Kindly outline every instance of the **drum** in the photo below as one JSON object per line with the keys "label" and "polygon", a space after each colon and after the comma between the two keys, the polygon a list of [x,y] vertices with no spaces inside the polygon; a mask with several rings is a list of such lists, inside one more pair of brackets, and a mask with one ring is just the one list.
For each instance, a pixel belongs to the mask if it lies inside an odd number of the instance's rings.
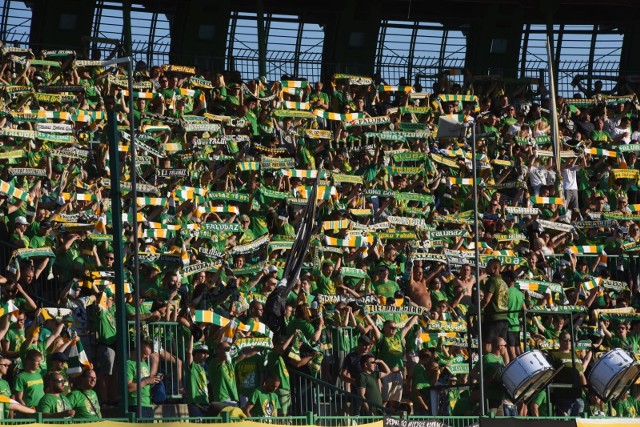
{"label": "drum", "polygon": [[529,399],[550,381],[553,377],[555,371],[546,359],[542,352],[538,350],[532,350],[522,354],[510,362],[504,369],[501,378],[502,383],[513,400],[517,402]]}
{"label": "drum", "polygon": [[588,383],[604,401],[615,400],[624,393],[635,381],[640,374],[640,365],[630,353],[620,348],[616,348],[609,351],[600,357],[593,366],[588,378]]}

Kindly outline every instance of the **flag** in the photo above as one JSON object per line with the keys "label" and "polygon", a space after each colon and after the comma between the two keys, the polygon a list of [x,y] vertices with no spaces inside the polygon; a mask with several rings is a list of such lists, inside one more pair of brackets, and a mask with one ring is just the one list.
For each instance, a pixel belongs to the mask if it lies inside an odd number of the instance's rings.
{"label": "flag", "polygon": [[308,251],[309,244],[314,227],[318,194],[319,181],[322,174],[318,173],[315,182],[308,195],[307,202],[302,218],[299,225],[294,244],[288,254],[285,265],[285,269],[281,280],[274,291],[270,294],[265,305],[266,325],[277,335],[283,327],[283,317],[286,305],[286,299],[289,294],[298,280],[301,268]]}
{"label": "flag", "polygon": [[102,214],[98,219],[94,227],[93,234],[100,234],[102,235],[107,234],[107,221],[106,214]]}
{"label": "flag", "polygon": [[602,278],[598,277],[585,282],[581,283],[581,287],[586,294],[587,294],[593,289],[600,285],[602,282]]}
{"label": "flag", "polygon": [[0,305],[0,317],[2,317],[5,315],[10,314],[8,315],[13,315],[18,312],[19,312],[19,308],[14,303],[13,299],[10,300]]}
{"label": "flag", "polygon": [[68,367],[67,372],[71,377],[75,377],[81,374],[84,369],[93,369],[93,365],[91,363],[88,359],[87,355],[79,338],[74,340],[71,344],[69,348],[68,359]]}
{"label": "flag", "polygon": [[0,403],[7,404],[18,404],[20,403],[15,400],[11,399],[9,396],[1,395],[0,396]]}

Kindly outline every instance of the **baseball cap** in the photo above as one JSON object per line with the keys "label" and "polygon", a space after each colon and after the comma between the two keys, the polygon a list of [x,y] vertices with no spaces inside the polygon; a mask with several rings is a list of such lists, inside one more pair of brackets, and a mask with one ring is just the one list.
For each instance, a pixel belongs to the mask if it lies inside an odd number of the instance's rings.
{"label": "baseball cap", "polygon": [[55,352],[50,356],[51,361],[58,361],[65,362],[69,359],[68,358],[63,352]]}
{"label": "baseball cap", "polygon": [[271,273],[278,272],[278,268],[276,266],[272,265],[268,267],[268,273]]}
{"label": "baseball cap", "polygon": [[193,348],[192,352],[204,352],[208,353],[209,351],[209,350],[206,344],[200,343],[196,343]]}
{"label": "baseball cap", "polygon": [[19,225],[28,225],[28,222],[24,216],[19,216],[15,218],[14,223],[14,224]]}
{"label": "baseball cap", "polygon": [[363,344],[371,344],[371,340],[368,336],[364,335],[361,335],[358,339],[358,343]]}

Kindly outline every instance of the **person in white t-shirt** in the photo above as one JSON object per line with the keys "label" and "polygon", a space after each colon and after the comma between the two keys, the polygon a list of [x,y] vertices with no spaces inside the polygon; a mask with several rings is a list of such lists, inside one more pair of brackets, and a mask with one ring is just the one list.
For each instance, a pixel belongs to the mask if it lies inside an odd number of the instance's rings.
{"label": "person in white t-shirt", "polygon": [[620,119],[620,123],[616,126],[612,128],[611,133],[614,142],[629,144],[631,141],[630,118],[625,116]]}
{"label": "person in white t-shirt", "polygon": [[[577,171],[587,166],[586,158],[583,154],[580,158],[572,158],[562,165],[561,170],[563,182],[562,180],[565,202],[565,207],[570,210],[579,209],[578,198],[578,192]],[[580,164],[576,164],[578,159],[580,159]]]}

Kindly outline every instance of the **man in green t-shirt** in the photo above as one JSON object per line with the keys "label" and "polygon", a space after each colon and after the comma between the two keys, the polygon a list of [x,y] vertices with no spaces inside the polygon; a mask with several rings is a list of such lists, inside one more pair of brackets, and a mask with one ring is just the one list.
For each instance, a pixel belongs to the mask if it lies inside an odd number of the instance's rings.
{"label": "man in green t-shirt", "polygon": [[282,356],[288,348],[296,334],[295,333],[288,337],[284,336],[275,337],[273,341],[274,347],[267,353],[266,360],[265,371],[277,375],[280,381],[280,386],[275,392],[278,396],[280,409],[279,414],[286,417],[289,413],[289,408],[291,404],[291,386],[289,373],[285,362]]}
{"label": "man in green t-shirt", "polygon": [[63,394],[67,380],[58,372],[49,372],[45,378],[45,386],[46,393],[39,402],[37,406],[37,410],[42,413],[43,418],[72,418],[75,414],[75,410],[73,410],[68,398]]}
{"label": "man in green t-shirt", "polygon": [[[154,414],[151,402],[151,386],[160,382],[163,378],[158,375],[152,375],[147,361],[152,352],[152,344],[147,341],[141,341],[141,361],[140,365],[141,389],[140,395],[141,407],[141,414],[143,418],[153,418]],[[127,359],[127,380],[129,395],[129,412],[137,412],[137,381],[138,371],[137,373],[136,350],[132,345],[129,361]]]}
{"label": "man in green t-shirt", "polygon": [[390,320],[385,321],[381,332],[368,314],[364,317],[372,327],[372,331],[376,340],[376,347],[375,354],[388,366],[390,373],[386,375],[382,383],[382,398],[385,403],[391,401],[402,401],[404,382],[403,370],[404,366],[403,362],[405,345],[404,340],[406,336],[416,322],[419,317],[413,316],[408,320],[400,332],[394,321]]}
{"label": "man in green t-shirt", "polygon": [[211,402],[225,402],[235,406],[238,406],[239,397],[237,389],[235,371],[235,365],[231,360],[227,358],[231,345],[227,342],[219,342],[216,354],[216,359],[209,364],[209,378],[211,382]]}
{"label": "man in green t-shirt", "polygon": [[524,293],[519,289],[515,287],[516,277],[514,271],[510,270],[501,275],[508,285],[508,310],[509,312],[507,316],[508,324],[507,340],[509,355],[511,359],[517,357],[517,355],[521,354],[520,335],[520,314],[524,307],[525,309],[524,297]]}
{"label": "man in green t-shirt", "polygon": [[509,324],[507,319],[508,303],[508,289],[507,285],[500,275],[501,263],[499,260],[494,258],[487,263],[486,272],[489,277],[485,283],[483,291],[484,295],[481,304],[483,311],[483,338],[485,341],[485,352],[489,353],[491,350],[491,342],[497,337],[502,337],[506,342],[508,327]]}
{"label": "man in green t-shirt", "polygon": [[97,387],[97,392],[102,402],[112,402],[115,391],[116,381],[114,369],[116,357],[115,349],[116,329],[114,296],[105,294],[101,297],[104,298],[106,303],[105,307],[99,305],[99,310],[97,326],[97,333],[98,345],[96,349],[97,367],[96,371],[99,379]]}
{"label": "man in green t-shirt", "polygon": [[190,344],[186,354],[187,384],[187,396],[189,407],[189,417],[202,417],[207,415],[209,408],[208,378],[204,365],[209,355],[209,348],[204,344],[199,342],[195,346],[193,335],[190,339]]}
{"label": "man in green t-shirt", "polygon": [[[375,359],[374,355],[366,354],[361,357],[361,366],[362,370],[356,381],[356,388],[359,395],[366,400],[362,401],[361,415],[379,415],[383,405],[380,380],[386,377],[390,372],[389,368],[384,361]],[[378,370],[380,372],[378,378],[377,374]]]}
{"label": "man in green t-shirt", "polygon": [[498,410],[498,414],[502,415],[499,410],[502,409],[503,414],[509,416],[516,416],[516,412],[510,412],[516,406],[510,405],[505,405],[504,402],[508,397],[502,383],[501,378],[504,367],[509,361],[509,357],[507,349],[506,340],[500,337],[496,337],[490,342],[491,351],[485,354],[483,358],[485,389],[486,398],[489,403],[489,408],[493,411]]}
{"label": "man in green t-shirt", "polygon": [[18,374],[14,383],[14,393],[15,399],[21,404],[30,407],[36,407],[44,395],[44,383],[41,373],[41,365],[43,358],[42,353],[35,349],[31,349],[26,352],[24,363],[24,371]]}
{"label": "man in green t-shirt", "polygon": [[247,403],[243,409],[246,415],[250,417],[273,417],[278,416],[278,409],[280,408],[279,399],[275,392],[280,386],[280,378],[274,373],[265,380],[264,385],[256,389],[249,398]]}
{"label": "man in green t-shirt", "polygon": [[85,369],[76,381],[76,389],[67,396],[72,408],[75,412],[74,418],[83,419],[98,419],[102,418],[100,409],[100,405],[97,394],[93,389],[96,385],[97,377],[95,371],[92,369]]}
{"label": "man in green t-shirt", "polygon": [[393,298],[400,289],[398,283],[394,281],[389,279],[389,267],[385,264],[381,264],[378,268],[378,279],[372,284],[376,294],[380,296],[384,296],[386,298]]}
{"label": "man in green t-shirt", "polygon": [[552,366],[557,369],[562,368],[556,375],[553,380],[553,384],[560,384],[571,385],[571,387],[554,389],[551,399],[555,409],[555,415],[560,416],[579,416],[584,410],[585,406],[582,396],[582,387],[587,386],[583,362],[579,356],[572,348],[570,332],[565,331],[559,334],[559,349],[550,353],[548,359]]}
{"label": "man in green t-shirt", "polygon": [[[7,373],[11,364],[11,360],[0,357],[0,395],[8,398],[12,395],[9,383],[5,380],[3,378]],[[10,410],[16,411],[27,414],[35,414],[35,409],[27,407],[19,403],[0,403],[0,419],[7,419],[9,415]]]}

